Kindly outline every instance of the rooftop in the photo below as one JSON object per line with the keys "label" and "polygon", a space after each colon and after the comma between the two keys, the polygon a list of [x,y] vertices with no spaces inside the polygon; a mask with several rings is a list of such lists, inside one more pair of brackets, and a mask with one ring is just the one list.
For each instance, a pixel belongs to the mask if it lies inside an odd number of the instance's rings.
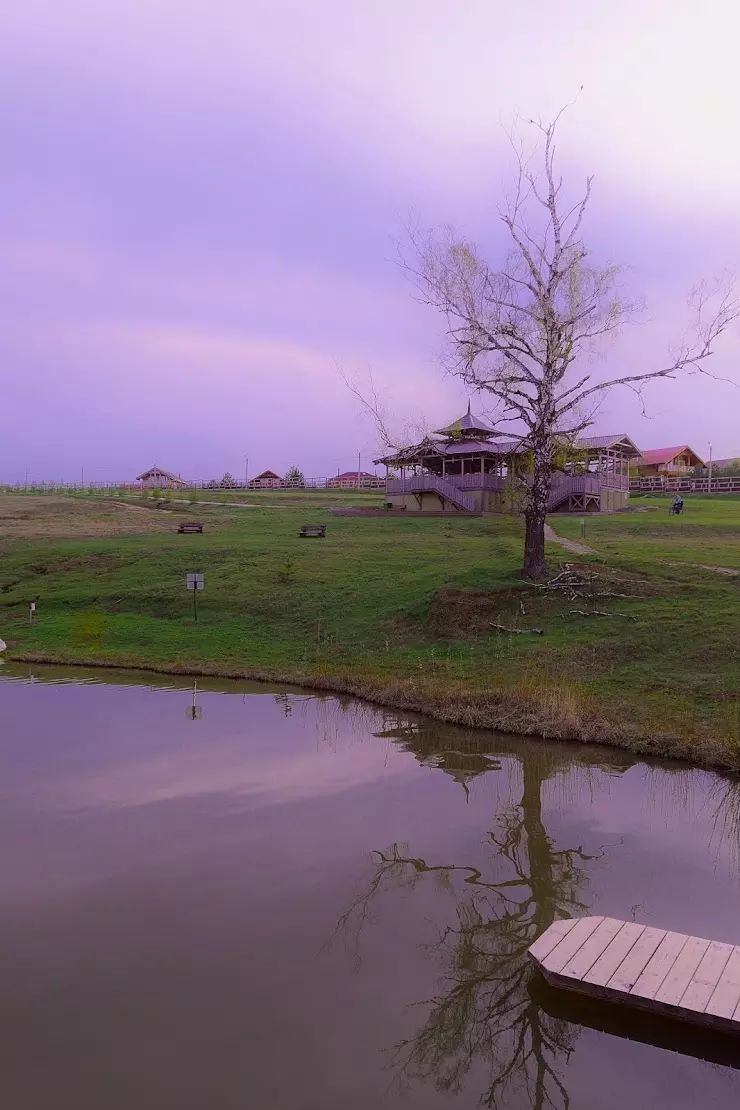
{"label": "rooftop", "polygon": [[181,481],[180,477],[154,464],[154,465],[135,478],[138,481],[145,480],[155,475],[161,476],[172,481]]}
{"label": "rooftop", "polygon": [[678,455],[687,452],[698,460],[699,465],[705,465],[703,461],[687,444],[679,446],[667,447],[647,450],[643,452],[640,461],[640,465],[654,465],[672,462]]}
{"label": "rooftop", "polygon": [[471,407],[469,402],[467,413],[447,426],[437,430],[436,434],[452,437],[456,437],[480,435],[487,437],[498,434],[494,429],[479,418],[471,414]]}
{"label": "rooftop", "polygon": [[582,437],[576,440],[575,447],[581,449],[610,449],[618,447],[625,453],[629,453],[634,456],[638,456],[642,453],[629,436],[622,434],[611,434],[598,436]]}
{"label": "rooftop", "polygon": [[352,470],[354,471],[347,471],[337,475],[329,480],[334,481],[354,481],[366,479],[376,480],[378,475],[364,471]]}
{"label": "rooftop", "polygon": [[[437,456],[451,457],[477,455],[509,456],[522,453],[528,449],[524,437],[516,439],[499,437],[492,439],[467,436],[461,439],[449,441],[427,437],[418,444],[402,448],[391,455],[375,460],[376,464],[384,464],[395,467],[410,464],[416,464],[424,457]],[[633,458],[640,456],[640,450],[626,434],[611,434],[577,439],[574,444],[575,450],[598,451],[618,449],[622,455]]]}

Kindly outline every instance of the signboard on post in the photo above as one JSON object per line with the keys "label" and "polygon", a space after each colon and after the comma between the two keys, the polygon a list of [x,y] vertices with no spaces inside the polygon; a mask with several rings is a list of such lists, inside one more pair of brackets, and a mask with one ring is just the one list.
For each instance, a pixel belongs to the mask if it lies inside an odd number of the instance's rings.
{"label": "signboard on post", "polygon": [[197,613],[197,594],[204,589],[204,577],[203,573],[187,573],[186,578],[187,589],[193,592],[194,618],[196,622],[198,618]]}

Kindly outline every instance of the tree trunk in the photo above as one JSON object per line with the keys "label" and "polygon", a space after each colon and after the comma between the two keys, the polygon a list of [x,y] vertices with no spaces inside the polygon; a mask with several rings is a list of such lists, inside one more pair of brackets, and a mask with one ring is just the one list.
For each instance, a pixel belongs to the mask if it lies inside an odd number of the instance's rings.
{"label": "tree trunk", "polygon": [[547,578],[548,571],[545,560],[544,538],[545,515],[527,509],[525,516],[525,539],[523,576],[538,582]]}
{"label": "tree trunk", "polygon": [[548,573],[545,558],[545,520],[547,512],[552,478],[551,473],[552,448],[548,441],[537,444],[534,453],[534,472],[525,510],[525,542],[523,576],[538,582],[546,579]]}

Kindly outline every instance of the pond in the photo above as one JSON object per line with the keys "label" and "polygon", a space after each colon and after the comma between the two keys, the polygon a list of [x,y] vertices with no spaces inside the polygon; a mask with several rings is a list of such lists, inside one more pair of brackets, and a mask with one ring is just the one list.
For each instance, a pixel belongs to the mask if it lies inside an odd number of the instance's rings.
{"label": "pond", "polygon": [[646,764],[616,750],[544,742],[453,728],[358,703],[292,689],[223,682],[200,685],[133,674],[3,666],[0,670],[0,967],[0,1096],[4,1110],[203,1110],[355,1110],[490,1107],[587,1110],[730,1107],[740,1101],[740,1055],[692,1034],[680,1039],[657,1023],[619,1021],[544,987],[523,958],[529,943],[556,918],[587,913],[607,914],[735,943],[740,943],[740,793],[735,781],[672,764]]}

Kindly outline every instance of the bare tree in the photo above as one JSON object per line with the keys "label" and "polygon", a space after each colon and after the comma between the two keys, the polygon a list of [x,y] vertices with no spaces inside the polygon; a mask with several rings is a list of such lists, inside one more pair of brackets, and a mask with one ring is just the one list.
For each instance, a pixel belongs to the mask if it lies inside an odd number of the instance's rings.
{"label": "bare tree", "polygon": [[[560,849],[545,827],[542,798],[543,786],[554,774],[575,772],[570,751],[532,745],[521,757],[522,795],[519,803],[503,809],[487,836],[492,871],[502,877],[486,878],[478,866],[446,862],[430,863],[398,844],[374,853],[375,869],[369,883],[341,915],[333,939],[342,936],[357,969],[361,968],[360,939],[363,931],[372,924],[374,903],[395,885],[409,891],[431,878],[458,897],[457,922],[444,928],[426,950],[439,960],[443,972],[442,991],[425,1002],[426,1016],[414,1035],[394,1046],[393,1061],[397,1080],[402,1086],[417,1080],[432,1081],[440,1091],[460,1093],[477,1063],[487,1075],[479,1103],[494,1110],[513,1104],[526,1092],[527,1104],[538,1110],[549,1106],[567,1110],[570,1098],[558,1067],[572,1052],[577,1034],[575,1028],[546,1015],[531,988],[533,975],[526,957],[527,948],[556,920],[587,912],[588,868],[604,858],[604,848],[588,854],[581,845]],[[410,749],[426,748],[425,738],[408,729]],[[383,733],[401,738],[402,730]],[[464,751],[456,754],[464,764]]]}
{"label": "bare tree", "polygon": [[409,229],[411,253],[401,261],[421,293],[421,299],[445,315],[449,348],[446,368],[469,387],[493,398],[501,420],[514,420],[522,430],[522,444],[531,452],[532,469],[523,509],[526,522],[524,576],[537,580],[545,578],[544,529],[556,453],[592,422],[594,408],[607,390],[620,385],[638,391],[649,381],[691,371],[704,373],[716,340],[740,313],[740,304],[733,283],[723,279],[698,287],[690,297],[691,319],[684,338],[662,366],[597,382],[586,366],[602,342],[633,316],[638,306],[622,298],[619,268],[592,266],[581,233],[591,192],[592,177],[576,201],[568,201],[555,166],[555,135],[562,112],[549,125],[530,120],[537,131],[537,143],[528,157],[515,134],[511,137],[517,165],[512,193],[499,213],[511,248],[500,269],[487,265],[475,245],[462,239],[450,228],[426,233]]}
{"label": "bare tree", "polygon": [[335,362],[337,371],[357,403],[359,411],[371,421],[377,440],[385,449],[396,451],[409,446],[429,434],[429,428],[423,418],[412,419],[407,417],[401,426],[396,420],[392,420],[388,400],[383,391],[378,388],[372,370],[369,366],[364,373],[356,372],[350,376],[339,362]]}

